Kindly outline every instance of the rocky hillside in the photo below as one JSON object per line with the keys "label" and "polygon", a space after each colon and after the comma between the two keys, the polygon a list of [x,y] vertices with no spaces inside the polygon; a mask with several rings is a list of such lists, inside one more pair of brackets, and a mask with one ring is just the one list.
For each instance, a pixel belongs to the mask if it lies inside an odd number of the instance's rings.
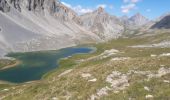
{"label": "rocky hillside", "polygon": [[170,27],[170,15],[166,15],[168,16],[163,17],[160,21],[156,22],[151,28],[152,29],[169,29]]}
{"label": "rocky hillside", "polygon": [[86,27],[86,29],[94,33],[95,33],[103,39],[106,40],[114,38],[118,38],[120,36],[124,29],[123,25],[117,17],[109,15],[102,7],[99,7],[98,9],[91,13],[89,13],[85,14],[80,17],[82,21],[82,26]]}
{"label": "rocky hillside", "polygon": [[131,17],[126,20],[123,20],[125,25],[128,29],[135,29],[139,28],[144,25],[148,23],[150,21],[148,19],[139,13],[135,14],[135,15]]}
{"label": "rocky hillside", "polygon": [[80,19],[74,11],[62,4],[57,0],[0,0],[0,48],[1,52],[5,52],[18,51],[20,52],[27,51],[48,50],[57,49],[64,47],[72,46],[77,44],[91,42],[98,41],[99,39],[96,35],[92,33],[87,31],[82,27],[78,24],[80,23]]}

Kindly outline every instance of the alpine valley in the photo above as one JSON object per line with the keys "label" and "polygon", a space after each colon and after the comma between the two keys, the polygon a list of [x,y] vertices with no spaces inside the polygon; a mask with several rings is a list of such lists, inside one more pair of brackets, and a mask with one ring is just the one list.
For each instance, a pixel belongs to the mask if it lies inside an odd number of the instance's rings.
{"label": "alpine valley", "polygon": [[0,0],[0,81],[0,100],[148,100],[170,100],[170,20],[170,13],[165,14],[154,20],[147,18],[140,13],[137,13],[131,17],[125,16],[118,17],[107,12],[104,7],[99,7],[92,11],[81,15],[68,6],[58,0]]}

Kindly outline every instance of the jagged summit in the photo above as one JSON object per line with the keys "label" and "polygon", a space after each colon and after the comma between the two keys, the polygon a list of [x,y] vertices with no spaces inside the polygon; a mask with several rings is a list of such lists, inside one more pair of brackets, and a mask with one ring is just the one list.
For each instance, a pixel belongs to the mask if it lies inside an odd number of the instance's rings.
{"label": "jagged summit", "polygon": [[121,34],[124,29],[124,28],[121,22],[117,17],[109,15],[104,9],[105,8],[99,7],[98,9],[90,13],[85,14],[80,17],[82,21],[82,24],[80,24],[88,30],[96,34],[101,38],[105,40],[111,39],[113,38],[117,38],[122,35]]}
{"label": "jagged summit", "polygon": [[124,16],[120,18],[122,22],[123,22],[125,27],[128,29],[132,30],[137,29],[146,24],[149,22],[149,19],[148,19],[141,14],[140,13],[136,13],[136,14],[132,16],[129,18],[126,16]]}
{"label": "jagged summit", "polygon": [[106,10],[102,7],[97,7],[99,8],[95,11],[100,14],[100,13],[104,13],[105,11]]}
{"label": "jagged summit", "polygon": [[130,21],[134,24],[138,26],[141,26],[147,23],[149,20],[141,14],[140,13],[136,13],[135,15],[129,18],[129,22]]}

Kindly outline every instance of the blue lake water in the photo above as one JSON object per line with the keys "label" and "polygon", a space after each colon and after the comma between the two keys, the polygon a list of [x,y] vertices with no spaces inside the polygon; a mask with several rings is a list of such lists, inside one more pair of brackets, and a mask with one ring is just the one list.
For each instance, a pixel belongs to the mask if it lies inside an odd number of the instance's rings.
{"label": "blue lake water", "polygon": [[15,67],[3,70],[0,70],[0,80],[7,81],[15,83],[20,83],[37,80],[41,79],[43,75],[50,71],[55,69],[58,67],[58,63],[56,62],[62,58],[63,58],[74,55],[74,54],[85,53],[89,53],[93,51],[93,49],[92,48],[82,47],[70,47],[72,48],[67,48],[59,50],[53,51],[45,51],[37,52],[19,53],[12,53],[8,55],[8,57],[12,57],[17,59],[23,62]]}

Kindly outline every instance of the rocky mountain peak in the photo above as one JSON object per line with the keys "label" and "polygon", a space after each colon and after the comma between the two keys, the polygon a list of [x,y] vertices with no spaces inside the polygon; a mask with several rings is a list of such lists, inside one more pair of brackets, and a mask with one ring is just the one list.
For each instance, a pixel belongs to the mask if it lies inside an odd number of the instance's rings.
{"label": "rocky mountain peak", "polygon": [[135,15],[129,18],[130,23],[136,26],[141,26],[149,22],[149,20],[141,14],[140,13],[136,13]]}
{"label": "rocky mountain peak", "polygon": [[117,17],[111,15],[106,12],[103,7],[99,7],[98,9],[91,13],[89,13],[85,14],[80,17],[82,21],[82,26],[86,28],[88,30],[98,35],[101,39],[106,40],[110,39],[117,38],[122,35],[120,34],[124,28],[123,27],[123,26]]}
{"label": "rocky mountain peak", "polygon": [[99,7],[97,10],[98,13],[102,13],[106,11],[105,10],[103,7]]}
{"label": "rocky mountain peak", "polygon": [[130,18],[130,20],[135,21],[135,20],[142,21],[148,21],[148,19],[141,14],[140,13],[136,13],[135,15]]}

